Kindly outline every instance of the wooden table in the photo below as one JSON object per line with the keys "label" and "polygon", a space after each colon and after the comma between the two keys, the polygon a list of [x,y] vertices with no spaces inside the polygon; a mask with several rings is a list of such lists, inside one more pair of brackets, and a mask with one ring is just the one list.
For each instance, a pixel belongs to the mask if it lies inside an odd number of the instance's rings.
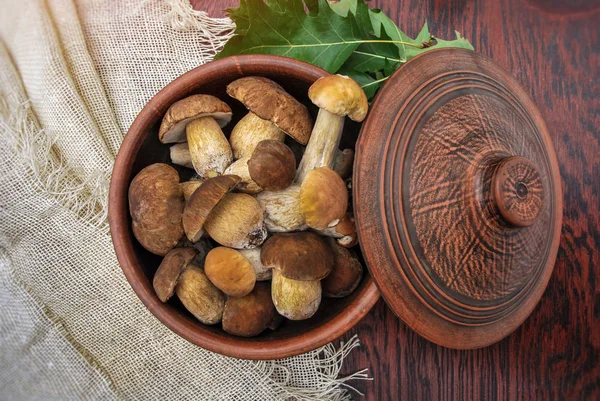
{"label": "wooden table", "polygon": [[[418,336],[399,320],[382,301],[354,328],[344,338],[359,334],[363,346],[349,355],[343,370],[349,372],[368,367],[375,381],[354,383],[370,400],[505,400],[600,400],[600,288],[597,283],[600,279],[600,95],[598,82],[600,66],[600,2],[596,0],[377,0],[370,3],[382,9],[408,33],[415,36],[423,21],[428,20],[431,32],[440,37],[450,37],[455,28],[469,39],[477,51],[484,53],[514,74],[539,107],[550,129],[560,165],[564,197],[564,219],[561,244],[554,272],[541,302],[521,327],[498,344],[475,351],[458,351],[439,347]],[[211,15],[222,16],[221,10],[239,4],[236,0],[192,0],[196,9],[207,10]]]}

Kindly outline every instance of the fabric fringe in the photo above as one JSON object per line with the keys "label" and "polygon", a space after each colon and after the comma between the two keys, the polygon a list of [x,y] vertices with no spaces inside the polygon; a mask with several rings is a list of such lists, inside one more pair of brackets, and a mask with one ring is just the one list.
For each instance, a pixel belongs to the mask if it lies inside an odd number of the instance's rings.
{"label": "fabric fringe", "polygon": [[283,364],[288,360],[274,361],[260,361],[255,364],[260,369],[270,378],[277,377],[273,384],[278,390],[278,394],[282,399],[302,401],[320,400],[341,401],[352,400],[351,390],[361,396],[364,395],[354,387],[347,383],[352,380],[374,380],[368,374],[367,368],[361,370],[344,377],[339,377],[344,360],[354,348],[360,347],[359,336],[355,335],[347,342],[341,341],[338,349],[331,343],[324,346],[312,353],[312,361],[317,367],[317,371],[319,386],[314,388],[299,387],[289,383],[293,373]]}
{"label": "fabric fringe", "polygon": [[218,52],[233,35],[235,25],[231,19],[227,18],[210,18],[206,12],[194,10],[191,4],[188,0],[165,0],[170,7],[170,11],[165,14],[163,18],[163,22],[167,23],[170,27],[178,31],[199,30],[207,40],[207,45],[211,47],[214,54]]}
{"label": "fabric fringe", "polygon": [[59,154],[54,148],[55,139],[48,131],[39,128],[37,124],[31,117],[32,113],[29,101],[21,101],[14,110],[10,110],[7,101],[4,97],[0,97],[0,128],[3,132],[4,141],[13,148],[13,154],[26,168],[28,180],[36,191],[42,195],[53,198],[60,204],[76,213],[84,221],[95,227],[108,231],[107,218],[107,207],[110,176],[110,172],[97,170],[88,175],[82,180],[78,178],[81,174],[76,174],[71,167],[66,166]]}

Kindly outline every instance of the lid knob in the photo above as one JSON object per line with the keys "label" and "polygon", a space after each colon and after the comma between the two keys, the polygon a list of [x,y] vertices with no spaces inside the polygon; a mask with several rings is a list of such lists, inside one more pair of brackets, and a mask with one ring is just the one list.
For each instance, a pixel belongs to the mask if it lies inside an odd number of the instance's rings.
{"label": "lid knob", "polygon": [[538,171],[534,165],[528,160],[519,156],[514,156],[503,159],[498,165],[493,175],[491,188],[492,196],[495,201],[501,215],[507,222],[518,227],[524,227],[531,226],[535,221],[539,214],[543,206],[544,194],[543,185]]}

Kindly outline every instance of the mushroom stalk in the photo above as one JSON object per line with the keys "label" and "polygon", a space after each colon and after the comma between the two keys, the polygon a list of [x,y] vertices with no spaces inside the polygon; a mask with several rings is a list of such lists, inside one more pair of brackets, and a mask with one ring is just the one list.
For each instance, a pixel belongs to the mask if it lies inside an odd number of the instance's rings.
{"label": "mushroom stalk", "polygon": [[202,117],[194,120],[186,125],[186,132],[192,164],[200,177],[204,179],[214,177],[223,174],[224,170],[231,164],[233,159],[232,152],[228,142],[216,120],[211,117]]}
{"label": "mushroom stalk", "polygon": [[187,141],[182,143],[178,143],[170,147],[170,156],[172,163],[183,166],[189,168],[194,168],[192,161],[192,159]]}
{"label": "mushroom stalk", "polygon": [[297,171],[295,182],[302,183],[308,172],[319,167],[325,167],[333,168],[335,161],[344,125],[345,116],[339,116],[321,108],[318,113],[311,136]]}

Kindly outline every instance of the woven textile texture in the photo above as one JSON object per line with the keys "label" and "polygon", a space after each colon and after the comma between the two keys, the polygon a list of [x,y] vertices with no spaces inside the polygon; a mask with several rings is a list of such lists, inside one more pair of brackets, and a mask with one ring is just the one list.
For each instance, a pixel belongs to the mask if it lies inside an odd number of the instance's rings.
{"label": "woven textile texture", "polygon": [[[0,0],[0,16],[0,400],[132,399],[263,400],[295,399],[342,400],[351,397],[346,378],[338,377],[344,356],[359,343],[357,339],[284,360],[257,362],[223,357],[190,344],[170,331],[148,312],[130,288],[116,261],[106,218],[110,171],[120,144],[130,124],[147,101],[175,77],[211,59],[231,34],[233,23],[228,19],[213,19],[192,9],[186,0],[155,1],[79,0]],[[361,370],[349,378],[365,378],[367,373]]]}

